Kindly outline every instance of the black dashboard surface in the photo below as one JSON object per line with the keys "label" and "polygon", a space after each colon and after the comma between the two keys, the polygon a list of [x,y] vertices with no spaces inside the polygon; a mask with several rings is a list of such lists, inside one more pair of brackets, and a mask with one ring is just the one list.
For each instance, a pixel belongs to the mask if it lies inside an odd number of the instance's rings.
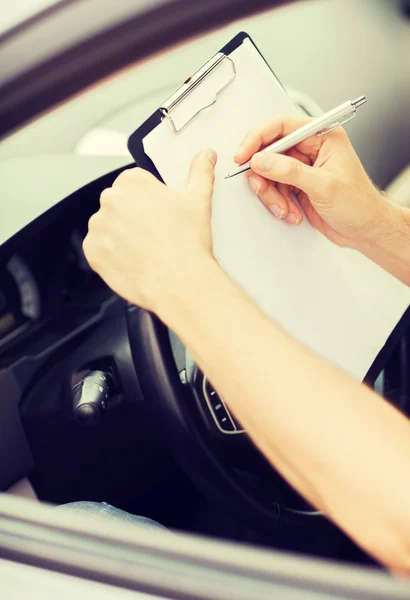
{"label": "black dashboard surface", "polygon": [[26,227],[2,246],[0,253],[0,368],[7,366],[29,349],[31,353],[36,353],[45,345],[50,345],[71,331],[81,322],[86,320],[112,293],[97,275],[89,267],[82,252],[82,242],[86,234],[89,217],[98,209],[100,191],[111,183],[117,172],[99,179],[65,199]]}
{"label": "black dashboard surface", "polygon": [[123,303],[88,266],[82,253],[82,240],[87,230],[88,219],[98,209],[100,192],[116,178],[118,170],[96,180],[57,204],[10,239],[0,248],[0,421],[6,425],[0,439],[0,489],[5,489],[31,469],[33,461],[21,421],[22,402],[33,386],[36,380],[44,376],[53,360],[62,360],[69,355],[78,340],[104,319],[109,312],[122,315],[124,311]]}
{"label": "black dashboard surface", "polygon": [[[59,503],[79,499],[104,500],[126,509],[150,515],[156,504],[152,497],[147,507],[140,504],[151,488],[168,477],[175,466],[156,430],[157,416],[152,413],[149,400],[143,398],[130,352],[125,315],[125,303],[89,268],[82,251],[82,241],[86,233],[90,216],[98,209],[101,190],[111,185],[123,168],[102,176],[64,199],[34,221],[0,247],[0,490],[5,490],[23,476],[28,475],[41,500]],[[111,362],[120,382],[119,405],[109,410],[99,426],[90,429],[80,426],[73,418],[70,391],[71,374],[82,365],[94,363],[98,369],[105,366],[107,359]],[[183,368],[185,356],[184,348],[176,337],[172,336],[172,344],[179,369]],[[153,518],[161,519],[164,508],[161,502],[157,514],[152,513]],[[172,511],[172,502],[166,509]]]}

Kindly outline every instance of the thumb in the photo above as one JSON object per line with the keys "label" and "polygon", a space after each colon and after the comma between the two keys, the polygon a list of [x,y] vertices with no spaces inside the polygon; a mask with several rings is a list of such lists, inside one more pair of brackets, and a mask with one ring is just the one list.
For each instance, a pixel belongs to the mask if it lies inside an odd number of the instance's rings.
{"label": "thumb", "polygon": [[200,152],[193,160],[191,164],[187,188],[192,190],[195,189],[198,193],[211,196],[213,191],[214,179],[214,171],[217,160],[217,155],[214,149],[208,149]]}
{"label": "thumb", "polygon": [[255,172],[270,180],[281,183],[292,185],[304,191],[309,195],[316,195],[323,186],[325,178],[318,168],[307,165],[295,158],[280,154],[263,151],[255,154],[251,160],[251,169]]}

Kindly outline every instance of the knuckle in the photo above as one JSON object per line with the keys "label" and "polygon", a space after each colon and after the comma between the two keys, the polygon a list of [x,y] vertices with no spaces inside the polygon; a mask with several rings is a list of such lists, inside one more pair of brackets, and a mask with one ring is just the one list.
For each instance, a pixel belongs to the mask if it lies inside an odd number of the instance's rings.
{"label": "knuckle", "polygon": [[272,188],[276,187],[275,186],[274,183],[270,182],[268,179],[261,177],[257,180],[259,187],[255,188],[257,189],[257,195],[260,197],[266,194],[268,194],[272,192]]}
{"label": "knuckle", "polygon": [[107,207],[111,205],[113,201],[113,189],[111,188],[107,188],[102,191],[102,192],[100,196],[100,206],[104,206]]}
{"label": "knuckle", "polygon": [[259,198],[263,205],[270,210],[271,210],[273,204],[271,198],[270,199],[268,195],[260,195]]}
{"label": "knuckle", "polygon": [[90,247],[90,239],[88,234],[87,234],[82,243],[82,248],[85,254],[88,254]]}
{"label": "knuckle", "polygon": [[299,169],[297,168],[299,167],[298,162],[296,159],[290,159],[285,161],[284,162],[282,168],[282,172],[285,177],[290,178],[291,178],[296,175]]}
{"label": "knuckle", "polygon": [[148,171],[140,167],[135,167],[137,168],[129,169],[127,170],[128,174],[128,178],[129,177],[135,181],[150,181],[153,179],[155,179],[153,175]]}
{"label": "knuckle", "polygon": [[135,168],[130,168],[123,170],[117,178],[114,183],[115,186],[123,184],[128,184],[136,182],[146,179],[146,174],[151,175],[146,171],[139,167],[133,167]]}
{"label": "knuckle", "polygon": [[120,175],[119,177],[125,180],[127,180],[134,179],[137,175],[138,171],[142,170],[138,167],[134,167],[134,168],[125,169]]}
{"label": "knuckle", "polygon": [[101,232],[95,233],[91,231],[87,235],[83,241],[82,246],[85,257],[88,263],[93,270],[99,272],[104,265],[104,262],[110,254],[112,249],[112,243],[110,233]]}
{"label": "knuckle", "polygon": [[127,181],[129,177],[128,172],[128,170],[125,170],[121,172],[115,180],[112,187],[120,185]]}
{"label": "knuckle", "polygon": [[264,144],[263,132],[267,130],[268,128],[268,124],[266,121],[261,127],[254,132],[248,135],[244,142],[247,146],[252,146],[253,144],[259,148],[261,148]]}
{"label": "knuckle", "polygon": [[96,265],[96,258],[97,254],[94,250],[94,244],[92,240],[88,234],[83,241],[82,247],[85,256],[89,264],[93,269]]}
{"label": "knuckle", "polygon": [[99,222],[98,212],[96,213],[94,213],[90,218],[88,222],[88,231],[95,229]]}

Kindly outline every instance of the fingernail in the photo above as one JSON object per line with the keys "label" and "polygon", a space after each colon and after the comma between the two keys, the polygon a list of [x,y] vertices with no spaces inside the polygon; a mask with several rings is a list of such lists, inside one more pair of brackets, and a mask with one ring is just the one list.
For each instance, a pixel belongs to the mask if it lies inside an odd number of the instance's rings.
{"label": "fingernail", "polygon": [[215,150],[211,149],[209,149],[207,154],[208,158],[213,165],[214,166],[216,165],[217,159],[217,154]]}
{"label": "fingernail", "polygon": [[260,181],[254,177],[250,177],[249,179],[249,183],[251,188],[253,192],[257,195],[261,186]]}
{"label": "fingernail", "polygon": [[267,152],[261,152],[256,154],[255,154],[253,158],[253,163],[255,167],[259,170],[264,171],[268,170],[271,166],[273,162],[273,157],[271,153]]}
{"label": "fingernail", "polygon": [[294,226],[298,225],[300,221],[299,217],[297,215],[293,214],[289,214],[286,219],[288,223]]}
{"label": "fingernail", "polygon": [[279,219],[281,219],[284,217],[285,211],[277,205],[272,205],[268,207],[273,214],[275,214],[273,215]]}

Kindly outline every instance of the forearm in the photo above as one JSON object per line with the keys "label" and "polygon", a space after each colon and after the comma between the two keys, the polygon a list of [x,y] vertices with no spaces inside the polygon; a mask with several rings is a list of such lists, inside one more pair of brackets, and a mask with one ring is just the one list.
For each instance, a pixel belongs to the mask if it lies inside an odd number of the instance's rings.
{"label": "forearm", "polygon": [[410,286],[410,209],[390,202],[385,200],[383,216],[369,235],[369,240],[358,249],[366,256],[406,284]]}
{"label": "forearm", "polygon": [[313,504],[322,510],[367,550],[391,567],[399,564],[401,532],[410,540],[408,500],[403,503],[404,498],[410,498],[410,478],[407,471],[410,458],[410,428],[407,420],[374,393],[349,378],[299,345],[270,320],[233,284],[213,261],[204,261],[203,268],[197,269],[202,278],[185,285],[184,295],[168,298],[166,305],[159,314],[180,337],[190,350],[201,369],[205,372],[256,443],[275,467]]}

